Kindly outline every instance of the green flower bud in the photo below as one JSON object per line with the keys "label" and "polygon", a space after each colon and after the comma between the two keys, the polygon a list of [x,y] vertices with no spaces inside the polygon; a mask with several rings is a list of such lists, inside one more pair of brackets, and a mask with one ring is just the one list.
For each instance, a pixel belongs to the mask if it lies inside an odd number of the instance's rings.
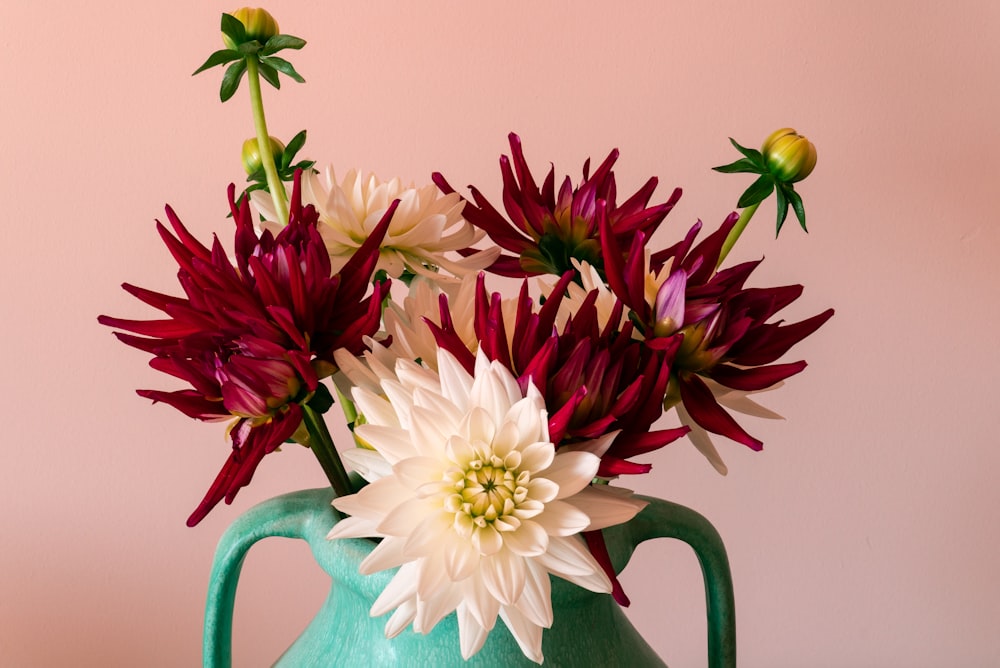
{"label": "green flower bud", "polygon": [[[256,40],[263,45],[269,38],[279,34],[279,28],[277,22],[271,14],[264,9],[244,7],[230,13],[245,26],[247,41]],[[239,46],[223,33],[223,40],[227,48],[235,49]]]}
{"label": "green flower bud", "polygon": [[814,169],[817,159],[816,147],[805,137],[798,134],[793,128],[782,128],[771,134],[763,143],[761,151],[770,172],[779,180],[786,183],[794,183],[807,177]]}
{"label": "green flower bud", "polygon": [[[242,149],[242,159],[244,168],[247,174],[251,175],[259,171],[262,167],[262,162],[257,139],[255,137],[246,140],[243,144]],[[270,135],[270,145],[273,157],[276,164],[280,164],[281,159],[285,146],[282,142]]]}

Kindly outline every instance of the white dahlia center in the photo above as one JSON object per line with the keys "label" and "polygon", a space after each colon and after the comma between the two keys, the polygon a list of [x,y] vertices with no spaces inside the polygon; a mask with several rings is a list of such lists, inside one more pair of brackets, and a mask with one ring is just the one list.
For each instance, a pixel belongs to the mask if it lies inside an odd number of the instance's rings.
{"label": "white dahlia center", "polygon": [[445,474],[448,484],[443,501],[445,511],[453,516],[453,528],[461,537],[471,539],[484,555],[495,551],[503,540],[499,534],[517,531],[522,525],[522,520],[539,512],[541,504],[529,498],[531,475],[529,471],[520,469],[522,461],[521,453],[514,449],[501,458],[491,447],[481,445],[476,455],[463,464],[456,464],[448,469]]}

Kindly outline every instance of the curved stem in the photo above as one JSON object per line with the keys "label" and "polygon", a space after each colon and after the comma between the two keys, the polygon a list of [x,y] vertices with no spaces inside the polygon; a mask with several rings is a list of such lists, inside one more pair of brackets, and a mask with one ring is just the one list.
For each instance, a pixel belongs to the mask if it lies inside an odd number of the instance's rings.
{"label": "curved stem", "polygon": [[284,185],[278,177],[263,108],[258,63],[255,57],[246,58],[249,90],[260,158],[266,176],[268,187],[275,206],[275,210],[278,220],[284,224],[288,224],[288,210]]}
{"label": "curved stem", "polygon": [[338,497],[353,494],[353,489],[322,416],[309,406],[303,405],[303,421],[309,433],[310,439],[309,446],[319,462]]}
{"label": "curved stem", "polygon": [[739,218],[727,237],[722,247],[717,264],[717,268],[721,265],[724,260],[743,232],[747,225],[761,203],[756,203],[743,209]]}

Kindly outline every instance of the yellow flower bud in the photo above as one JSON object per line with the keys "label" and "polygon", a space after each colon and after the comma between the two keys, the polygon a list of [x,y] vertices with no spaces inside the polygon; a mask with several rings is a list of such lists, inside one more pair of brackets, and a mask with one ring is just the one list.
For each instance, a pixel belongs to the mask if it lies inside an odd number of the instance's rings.
{"label": "yellow flower bud", "polygon": [[[262,162],[257,139],[255,137],[246,140],[243,144],[242,149],[242,158],[244,169],[248,175],[252,175],[262,168]],[[284,144],[273,136],[269,136],[270,144],[273,158],[276,163],[280,163],[281,156],[285,148]]]}
{"label": "yellow flower bud", "polygon": [[792,183],[799,181],[807,177],[814,169],[817,159],[816,147],[805,137],[798,134],[793,128],[782,128],[771,134],[763,143],[761,151],[769,169],[774,176],[783,182]]}
{"label": "yellow flower bud", "polygon": [[[263,44],[271,37],[279,34],[279,28],[277,22],[271,14],[264,9],[244,7],[230,13],[245,26],[247,40],[256,40]],[[234,49],[238,46],[223,32],[223,40],[227,48]]]}

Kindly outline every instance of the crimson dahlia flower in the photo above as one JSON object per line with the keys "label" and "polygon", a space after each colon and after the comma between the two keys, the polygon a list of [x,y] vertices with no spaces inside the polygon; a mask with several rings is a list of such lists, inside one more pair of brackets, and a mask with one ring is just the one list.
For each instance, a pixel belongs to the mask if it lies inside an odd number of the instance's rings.
{"label": "crimson dahlia flower", "polygon": [[[550,169],[539,189],[525,161],[519,137],[512,132],[509,136],[512,157],[501,156],[500,163],[503,180],[503,203],[507,219],[474,187],[470,186],[472,201],[466,204],[463,215],[470,223],[486,232],[497,245],[513,254],[500,256],[489,269],[495,274],[516,277],[546,274],[560,275],[574,268],[571,260],[586,261],[603,273],[601,234],[611,234],[619,247],[627,248],[633,236],[642,232],[648,239],[680,198],[681,190],[676,188],[667,202],[652,206],[647,205],[659,181],[653,176],[639,190],[620,205],[616,204],[616,183],[612,168],[619,155],[615,148],[593,174],[589,173],[589,160],[584,164],[582,182],[575,188],[567,175],[556,191],[554,168]],[[439,172],[431,178],[445,194],[456,192]],[[597,213],[602,201],[609,224],[605,232],[599,227]]]}
{"label": "crimson dahlia flower", "polygon": [[[833,308],[794,324],[768,321],[802,294],[801,284],[769,288],[745,288],[744,283],[761,261],[746,262],[720,271],[716,269],[722,245],[737,219],[735,212],[712,234],[695,246],[694,242],[702,223],[695,224],[681,242],[646,259],[644,234],[636,234],[625,256],[614,235],[602,235],[609,288],[631,309],[634,320],[640,323],[646,344],[658,349],[679,334],[684,336],[673,360],[665,407],[676,405],[683,419],[695,429],[691,439],[721,473],[726,469],[710,441],[698,428],[727,437],[758,451],[764,444],[748,433],[720,404],[716,397],[729,391],[752,392],[766,389],[803,370],[807,362],[774,363],[796,344],[814,332],[834,314]],[[603,229],[610,229],[610,222],[600,216]],[[651,296],[649,289],[651,279],[656,289]]]}
{"label": "crimson dahlia flower", "polygon": [[206,496],[188,520],[189,527],[198,523],[221,499],[230,504],[240,488],[248,484],[261,460],[302,428],[304,406],[311,405],[322,411],[329,405],[329,395],[318,380],[333,371],[333,351],[343,347],[357,354],[363,347],[362,339],[379,329],[380,304],[388,290],[388,283],[376,284],[372,295],[366,295],[378,255],[378,248],[396,206],[390,207],[372,235],[339,273],[331,275],[329,255],[316,228],[317,214],[312,206],[302,207],[298,175],[290,203],[289,224],[275,236],[268,231],[257,237],[247,200],[235,204],[235,186],[230,186],[228,196],[235,223],[235,266],[227,257],[217,237],[209,249],[192,236],[169,206],[166,211],[173,233],[158,221],[157,230],[180,267],[177,278],[186,296],[177,298],[124,283],[124,290],[167,315],[163,320],[128,320],[100,315],[99,322],[122,331],[114,333],[122,342],[153,354],[150,366],[190,383],[191,388],[177,391],[139,390],[141,396],[170,405],[199,420],[228,420],[233,450]]}

